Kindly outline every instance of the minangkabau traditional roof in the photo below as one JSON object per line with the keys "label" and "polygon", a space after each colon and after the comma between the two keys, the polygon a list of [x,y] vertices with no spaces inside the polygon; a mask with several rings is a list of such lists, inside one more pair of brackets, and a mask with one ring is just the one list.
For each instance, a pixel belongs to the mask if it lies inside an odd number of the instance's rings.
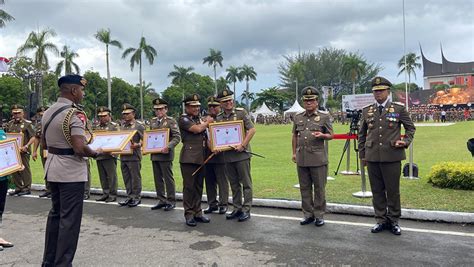
{"label": "minangkabau traditional roof", "polygon": [[449,75],[470,74],[474,74],[474,62],[465,62],[461,63],[448,61],[445,57],[442,48],[441,49],[442,63],[436,63],[429,60],[424,56],[421,46],[420,45],[421,56],[422,54],[423,72],[423,76],[425,77],[440,76]]}

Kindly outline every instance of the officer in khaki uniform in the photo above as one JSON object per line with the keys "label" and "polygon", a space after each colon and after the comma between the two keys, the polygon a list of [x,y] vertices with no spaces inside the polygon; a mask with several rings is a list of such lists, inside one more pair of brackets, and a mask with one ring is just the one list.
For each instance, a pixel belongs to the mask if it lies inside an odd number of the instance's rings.
{"label": "officer in khaki uniform", "polygon": [[124,122],[120,129],[123,131],[137,130],[136,134],[132,138],[130,147],[134,152],[130,155],[121,155],[121,170],[127,194],[127,199],[118,203],[121,206],[137,207],[141,202],[141,193],[142,189],[141,174],[141,162],[142,158],[141,147],[145,128],[142,124],[135,120],[136,108],[127,103],[122,106],[122,114]]}
{"label": "officer in khaki uniform", "polygon": [[197,222],[205,223],[209,223],[210,219],[202,215],[201,203],[203,187],[204,168],[201,168],[194,176],[193,174],[204,162],[206,158],[207,144],[207,138],[206,131],[208,124],[214,121],[211,117],[202,118],[199,116],[200,108],[200,95],[193,94],[186,97],[183,101],[185,105],[185,114],[181,115],[178,121],[183,144],[180,155],[180,166],[183,179],[183,203],[186,225],[193,227],[197,225]]}
{"label": "officer in khaki uniform", "polygon": [[[35,139],[33,143],[33,147],[32,158],[35,162],[37,160],[38,154],[38,148],[40,148],[39,152],[43,167],[43,169],[45,164],[47,151],[40,145],[40,143],[42,136],[42,129],[41,120],[44,113],[48,108],[47,106],[42,106],[37,109],[36,117],[35,132]],[[45,192],[39,195],[40,198],[44,197],[48,197],[48,199],[51,195],[50,188],[48,183],[45,179]]]}
{"label": "officer in khaki uniform", "polygon": [[[111,155],[104,155],[96,158],[97,166],[101,185],[103,193],[101,197],[95,200],[97,201],[112,202],[116,201],[117,193],[117,158]],[[99,119],[99,124],[95,127],[94,132],[112,131],[118,131],[118,125],[111,120],[111,110],[107,107],[102,106],[97,109],[97,115]]]}
{"label": "officer in khaki uniform", "polygon": [[[218,214],[224,214],[227,212],[229,192],[229,185],[225,173],[224,163],[223,159],[222,154],[218,153],[213,156],[208,162],[205,167],[205,180],[208,208],[204,210],[204,214],[208,214],[218,210]],[[208,104],[208,115],[215,119],[216,119],[221,110],[220,108],[220,104],[214,96],[210,96],[207,100]],[[219,191],[219,200],[217,200],[217,188]],[[208,155],[210,155],[212,151],[208,150]]]}
{"label": "officer in khaki uniform", "polygon": [[176,119],[167,116],[168,104],[165,100],[158,98],[153,100],[153,106],[156,117],[152,118],[150,122],[150,130],[159,129],[169,129],[169,141],[168,146],[159,153],[155,153],[151,154],[151,158],[155,184],[155,188],[157,193],[158,203],[150,209],[154,210],[164,208],[165,211],[169,211],[175,208],[176,203],[175,186],[175,181],[173,175],[173,171],[174,149],[181,139],[181,137]]}
{"label": "officer in khaki uniform", "polygon": [[87,80],[78,75],[68,75],[60,78],[57,83],[60,88],[60,97],[44,114],[42,121],[42,146],[48,150],[48,155],[45,165],[45,178],[50,185],[52,206],[48,216],[46,228],[45,246],[42,266],[71,266],[76,250],[79,237],[83,207],[84,184],[87,180],[87,170],[86,157],[96,157],[100,155],[99,151],[91,150],[87,144],[85,132],[87,121],[87,117],[78,104],[82,101]]}
{"label": "officer in khaki uniform", "polygon": [[15,186],[15,190],[9,194],[11,195],[24,195],[31,194],[30,187],[31,189],[32,177],[29,163],[30,157],[30,145],[34,143],[35,137],[35,131],[32,122],[28,120],[24,119],[24,110],[23,106],[17,104],[12,106],[11,110],[13,119],[7,123],[6,130],[7,133],[23,133],[23,143],[20,149],[21,158],[23,166],[25,167],[23,171],[19,171],[12,174]]}
{"label": "officer in khaki uniform", "polygon": [[236,219],[240,222],[250,219],[250,212],[253,198],[252,191],[252,180],[250,170],[250,142],[256,131],[249,115],[243,108],[234,108],[233,97],[232,91],[225,89],[217,95],[223,111],[217,117],[217,122],[243,120],[245,136],[242,144],[237,146],[230,150],[222,152],[222,157],[224,161],[225,171],[227,177],[229,181],[233,196],[233,204],[234,208],[232,212],[226,215],[226,219]]}
{"label": "officer in khaki uniform", "polygon": [[[358,136],[359,148],[359,155],[361,159],[368,168],[368,172],[373,198],[373,204],[377,223],[370,231],[374,233],[380,232],[386,229],[390,230],[394,235],[401,235],[401,229],[398,224],[399,217],[401,216],[400,193],[399,184],[400,186],[401,161],[405,159],[405,150],[410,144],[413,139],[416,128],[403,104],[390,101],[388,97],[390,87],[393,85],[388,80],[382,77],[375,77],[372,81],[372,89],[376,103],[367,106],[363,108]],[[405,130],[405,137],[401,138],[401,128],[402,124]]]}
{"label": "officer in khaki uniform", "polygon": [[324,214],[326,209],[325,188],[327,180],[328,166],[328,156],[324,141],[333,139],[333,131],[330,116],[327,112],[318,110],[319,93],[316,88],[309,86],[302,89],[302,99],[304,103],[305,111],[295,115],[293,127],[292,146],[293,155],[292,160],[296,162],[300,188],[304,218],[300,221],[301,225],[311,224],[314,220],[315,226],[324,226]]}

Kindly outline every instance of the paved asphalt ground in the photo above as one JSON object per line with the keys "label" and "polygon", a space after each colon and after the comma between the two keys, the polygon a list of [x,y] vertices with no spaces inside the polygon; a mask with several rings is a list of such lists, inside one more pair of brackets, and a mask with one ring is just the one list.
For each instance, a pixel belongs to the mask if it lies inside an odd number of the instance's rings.
{"label": "paved asphalt ground", "polygon": [[[223,215],[212,214],[210,224],[201,224],[193,228],[185,226],[182,207],[170,212],[149,210],[154,201],[147,199],[137,208],[120,207],[116,204],[101,204],[93,200],[85,202],[80,240],[74,263],[75,266],[156,266],[195,265],[220,266],[245,265],[249,266],[262,265],[369,265],[416,266],[425,265],[448,266],[474,266],[474,225],[447,224],[430,222],[400,221],[403,231],[402,236],[395,236],[387,231],[376,234],[370,233],[370,228],[374,223],[373,218],[345,215],[327,214],[325,226],[318,228],[313,225],[299,226],[301,212],[293,210],[253,208],[252,217],[248,222],[227,221]],[[42,257],[45,227],[47,214],[50,207],[50,200],[30,197],[7,197],[7,209],[0,235],[15,244],[14,248],[9,248],[0,253],[0,266],[40,266]]]}

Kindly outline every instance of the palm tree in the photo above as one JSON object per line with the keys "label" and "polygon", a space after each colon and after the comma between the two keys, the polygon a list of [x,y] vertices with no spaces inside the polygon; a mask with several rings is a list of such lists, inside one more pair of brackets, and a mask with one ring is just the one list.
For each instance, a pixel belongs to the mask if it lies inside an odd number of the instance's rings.
{"label": "palm tree", "polygon": [[241,96],[241,100],[243,103],[244,99],[246,101],[247,109],[249,109],[248,102],[249,104],[249,100],[251,101],[255,100],[255,94],[247,91],[244,91]]}
{"label": "palm tree", "polygon": [[[0,9],[0,28],[2,28],[6,26],[6,22],[8,22],[14,20],[14,17],[9,14],[2,9]],[[4,0],[0,0],[0,4],[4,4]]]}
{"label": "palm tree", "polygon": [[399,71],[398,76],[402,73],[406,71],[406,72],[408,76],[408,93],[410,90],[411,77],[412,73],[416,80],[416,76],[415,69],[421,69],[421,65],[422,64],[418,63],[420,56],[417,56],[415,53],[411,52],[406,55],[406,66],[404,56],[400,59],[398,63],[398,67],[401,68],[400,73]]}
{"label": "palm tree", "polygon": [[[18,48],[17,54],[22,55],[30,51],[34,51],[34,68],[41,74],[40,77],[42,77],[42,72],[49,70],[49,65],[47,53],[48,51],[54,53],[52,54],[58,55],[59,53],[58,49],[54,43],[49,42],[48,38],[56,36],[55,30],[50,29],[46,29],[38,32],[31,32],[28,37],[26,41],[23,45]],[[37,86],[38,90],[38,101],[39,105],[43,105],[42,79],[39,79]]]}
{"label": "palm tree", "polygon": [[144,54],[150,65],[152,65],[156,56],[157,56],[157,51],[151,46],[146,43],[146,39],[142,35],[138,48],[133,48],[131,47],[125,50],[122,56],[125,59],[131,53],[130,61],[130,65],[132,72],[135,64],[139,64],[139,73],[140,95],[141,120],[143,120],[143,93],[142,70],[142,54]]}
{"label": "palm tree", "polygon": [[[174,70],[169,73],[168,77],[172,77],[172,83],[177,85],[181,87],[182,93],[182,100],[184,100],[184,90],[185,90],[184,86],[184,82],[188,80],[189,80],[191,73],[194,69],[193,67],[182,67],[174,65]],[[182,104],[183,112],[184,114],[184,103]]]}
{"label": "palm tree", "polygon": [[210,49],[210,55],[206,57],[203,58],[203,64],[209,63],[208,64],[209,66],[213,66],[214,71],[215,91],[216,96],[217,94],[217,84],[216,71],[216,67],[218,64],[221,68],[223,65],[222,66],[223,57],[221,51],[212,49]]}
{"label": "palm tree", "polygon": [[363,73],[365,69],[366,63],[359,55],[352,53],[348,54],[350,55],[345,56],[343,60],[342,73],[344,75],[349,76],[352,82],[352,94],[355,94],[355,87],[356,81],[360,78]]}
{"label": "palm tree", "polygon": [[79,66],[73,61],[75,57],[76,58],[80,56],[79,55],[68,47],[69,46],[65,45],[60,53],[61,58],[64,58],[57,64],[56,69],[55,73],[59,76],[61,72],[64,67],[65,73],[65,75],[72,74],[72,67],[74,67],[76,75],[77,74],[81,73],[80,72]]}
{"label": "palm tree", "polygon": [[241,68],[240,74],[246,81],[246,90],[244,95],[247,97],[245,97],[246,101],[247,111],[250,112],[249,100],[250,100],[251,93],[249,93],[249,80],[256,80],[256,78],[257,74],[252,66],[249,66],[244,64]]}
{"label": "palm tree", "polygon": [[112,110],[111,103],[111,79],[110,75],[109,56],[109,45],[112,46],[119,47],[117,48],[122,49],[122,45],[119,41],[115,40],[112,40],[110,34],[110,29],[99,29],[95,35],[94,35],[96,39],[105,44],[106,50],[106,61],[107,73],[108,103],[108,107],[111,111]]}
{"label": "palm tree", "polygon": [[234,102],[236,98],[236,90],[235,86],[236,82],[244,80],[241,74],[240,69],[239,67],[230,66],[230,67],[225,70],[229,73],[227,73],[226,78],[227,81],[233,83],[233,88],[234,98]]}

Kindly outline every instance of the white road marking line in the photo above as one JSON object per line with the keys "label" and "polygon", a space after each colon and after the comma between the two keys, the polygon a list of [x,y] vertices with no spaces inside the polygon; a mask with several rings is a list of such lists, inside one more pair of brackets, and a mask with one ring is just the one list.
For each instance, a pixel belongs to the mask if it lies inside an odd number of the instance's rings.
{"label": "white road marking line", "polygon": [[[448,235],[468,237],[474,237],[474,233],[459,232],[453,231],[447,231],[427,229],[413,228],[406,227],[402,227],[402,230],[405,231],[421,233],[427,233],[443,235]],[[298,221],[302,218],[287,216],[269,215],[252,213],[251,216],[254,217],[266,218],[288,220],[294,221]],[[373,226],[373,224],[353,222],[341,221],[325,220],[326,223],[342,225],[358,226],[363,227],[369,227],[369,228]],[[84,202],[97,204],[118,206],[117,202],[111,202],[107,203],[103,202],[99,202],[94,200],[84,200]],[[154,206],[150,204],[141,204],[137,207],[150,208]],[[38,196],[34,195],[26,195],[21,197],[38,198]],[[175,210],[184,210],[184,208],[180,207],[176,207]],[[44,198],[46,200],[50,199]]]}

